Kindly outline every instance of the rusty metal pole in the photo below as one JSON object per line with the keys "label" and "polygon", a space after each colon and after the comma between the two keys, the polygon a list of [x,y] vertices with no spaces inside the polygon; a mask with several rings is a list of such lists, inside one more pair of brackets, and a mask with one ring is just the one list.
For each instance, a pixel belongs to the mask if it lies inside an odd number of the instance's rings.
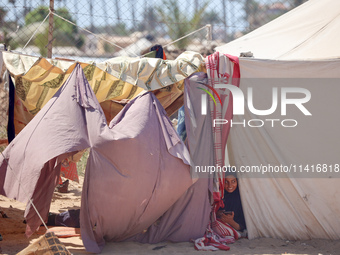
{"label": "rusty metal pole", "polygon": [[[53,32],[53,15],[54,14],[50,13],[49,18],[49,24],[48,41],[48,46],[47,56],[48,58],[52,58],[52,48]],[[54,0],[50,0],[50,9],[53,13],[54,11]]]}

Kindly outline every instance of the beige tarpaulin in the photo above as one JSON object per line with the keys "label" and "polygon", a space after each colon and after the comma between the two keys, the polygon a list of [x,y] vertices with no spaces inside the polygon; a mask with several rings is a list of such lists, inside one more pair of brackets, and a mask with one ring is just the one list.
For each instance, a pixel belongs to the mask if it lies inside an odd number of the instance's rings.
{"label": "beige tarpaulin", "polygon": [[[153,91],[156,96],[168,113],[170,115],[182,105],[182,96],[184,87],[183,83],[185,78],[202,69],[204,61],[203,57],[199,54],[194,52],[184,52],[175,60],[166,60],[155,58],[140,58],[120,57],[111,59],[101,63],[80,63],[86,77],[95,93],[98,100],[101,104],[108,122],[122,109],[122,105],[116,102],[124,102],[135,97],[144,90]],[[9,71],[16,88],[16,94],[21,100],[26,109],[16,109],[20,106],[20,102],[16,104],[16,108],[15,124],[18,131],[41,109],[56,92],[69,76],[77,63],[71,61],[48,59],[7,52],[2,52],[5,65]]]}

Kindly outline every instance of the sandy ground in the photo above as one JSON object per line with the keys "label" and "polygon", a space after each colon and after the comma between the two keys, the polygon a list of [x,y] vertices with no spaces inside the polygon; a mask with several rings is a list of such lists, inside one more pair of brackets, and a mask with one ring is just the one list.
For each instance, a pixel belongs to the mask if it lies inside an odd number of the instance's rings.
{"label": "sandy ground", "polygon": [[[295,241],[281,240],[270,238],[262,238],[253,240],[243,239],[239,240],[230,245],[231,249],[228,251],[219,251],[211,252],[195,250],[193,244],[188,242],[178,243],[163,242],[158,244],[144,244],[132,242],[112,243],[107,243],[102,254],[197,254],[211,254],[216,255],[220,254],[235,255],[252,255],[285,254],[308,255],[333,255],[340,254],[340,242],[336,241],[315,239],[306,241]],[[2,251],[1,254],[15,254],[25,248],[41,235],[35,233],[29,240],[25,236],[25,225],[23,219],[25,205],[19,202],[0,196],[0,206],[9,218],[4,218],[0,217],[0,232],[4,239],[0,243]],[[68,209],[80,208],[81,189],[81,185],[70,180],[69,193],[61,193],[55,192],[53,198],[51,208],[51,212],[62,212]],[[73,237],[69,238],[60,238],[60,240],[72,254],[90,254],[85,250],[80,237]],[[39,232],[43,233],[44,229],[40,229]]]}

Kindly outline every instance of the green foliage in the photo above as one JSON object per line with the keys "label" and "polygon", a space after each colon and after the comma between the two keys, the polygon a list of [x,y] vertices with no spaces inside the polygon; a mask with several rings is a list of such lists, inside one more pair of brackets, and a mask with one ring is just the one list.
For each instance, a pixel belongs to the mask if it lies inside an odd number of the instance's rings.
{"label": "green foliage", "polygon": [[[25,25],[28,25],[37,22],[42,22],[49,12],[49,10],[47,6],[41,6],[37,8],[28,13],[25,18]],[[77,33],[77,27],[65,21],[58,17],[54,17],[54,30],[60,30],[70,36]],[[76,22],[72,19],[71,13],[70,15],[69,11],[65,8],[60,8],[55,11],[57,15],[59,15],[68,20],[74,23]]]}
{"label": "green foliage", "polygon": [[5,125],[1,126],[0,127],[0,139],[8,138],[7,137],[7,130]]}
{"label": "green foliage", "polygon": [[[16,49],[19,45],[19,44],[13,37],[13,33],[11,33],[9,29],[5,26],[2,28],[3,34],[3,40],[4,41],[0,42],[10,47],[10,49]],[[5,24],[8,25],[12,25],[10,24]]]}
{"label": "green foliage", "polygon": [[34,40],[34,43],[39,49],[41,56],[47,56],[47,52],[48,34],[48,29],[46,29],[44,33],[37,34]]}
{"label": "green foliage", "polygon": [[[58,46],[72,46],[76,45],[79,49],[84,43],[84,38],[78,35],[78,30],[76,26],[71,24],[60,18],[55,16],[53,20],[54,20],[53,34],[53,45]],[[42,22],[49,12],[48,7],[44,6],[40,6],[27,14],[25,18],[25,22],[26,26],[38,22]],[[48,31],[44,31],[44,33],[37,34],[34,40],[34,44],[40,49],[40,55],[45,56],[47,51],[47,47],[44,47],[47,45]],[[55,12],[62,17],[74,23],[76,23],[69,12],[66,8],[58,8]]]}
{"label": "green foliage", "polygon": [[[167,27],[169,35],[172,40],[175,40],[186,35],[196,29],[198,29],[199,25],[201,24],[204,13],[209,3],[207,2],[195,12],[194,16],[190,19],[187,14],[181,11],[179,4],[177,0],[168,0],[170,1],[163,0],[162,7],[155,8],[156,9],[162,20]],[[184,49],[188,45],[189,41],[189,36],[175,43],[179,49]]]}
{"label": "green foliage", "polygon": [[[246,0],[244,4],[244,8],[245,14],[244,18],[247,23],[248,21],[249,27],[249,28],[242,32],[247,33],[263,25],[280,16],[289,10],[287,9],[283,9],[271,10],[271,4],[261,4],[260,1],[254,0]],[[296,3],[300,3],[306,0],[302,0],[300,1],[295,1]]]}
{"label": "green foliage", "polygon": [[151,30],[154,30],[159,22],[157,13],[153,7],[148,7],[144,9],[143,15],[143,19],[137,26],[137,30],[140,31],[146,31],[151,32]]}
{"label": "green foliage", "polygon": [[79,49],[85,44],[85,37],[83,35],[79,35],[77,39],[76,40],[75,46]]}
{"label": "green foliage", "polygon": [[253,0],[247,0],[246,3],[246,21],[248,21],[250,29],[251,30],[255,29],[259,27],[264,23],[263,18],[264,20],[264,12],[262,9],[262,7],[257,1]]}
{"label": "green foliage", "polygon": [[104,42],[104,51],[107,53],[114,53],[115,51],[114,45],[113,47],[111,44],[110,44],[106,42]]}
{"label": "green foliage", "polygon": [[[0,139],[6,139],[7,137],[7,133],[6,126],[0,126]],[[7,145],[0,145],[0,152],[4,151]]]}
{"label": "green foliage", "polygon": [[129,34],[127,29],[126,24],[121,22],[122,23],[119,23],[114,26],[113,26],[112,30],[114,34],[124,36]]}
{"label": "green foliage", "polygon": [[0,25],[3,26],[4,25],[4,21],[8,11],[6,10],[2,7],[0,7]]}
{"label": "green foliage", "polygon": [[81,158],[77,163],[77,171],[79,176],[84,176],[87,163],[87,160],[89,156],[89,149],[86,149],[83,154]]}
{"label": "green foliage", "polygon": [[16,24],[13,22],[6,22],[5,19],[8,12],[5,8],[1,7],[0,8],[0,29],[3,33],[3,37],[1,43],[3,43],[8,46],[10,46],[11,49],[16,49],[14,48],[18,47],[18,43],[16,41],[12,40],[11,31],[12,29],[12,31],[16,29]]}
{"label": "green foliage", "polygon": [[[77,27],[63,20],[58,17],[54,17],[55,25],[55,29],[57,30],[61,30],[66,33],[66,34],[71,36],[78,33],[78,31]],[[56,13],[67,20],[72,21],[70,22],[76,23],[72,18],[71,14],[69,12],[66,8],[60,8],[56,10]]]}
{"label": "green foliage", "polygon": [[212,24],[210,25],[221,23],[221,18],[219,17],[219,13],[213,10],[212,10],[208,12],[205,12],[202,18],[202,24]]}
{"label": "green foliage", "polygon": [[106,26],[96,27],[95,29],[95,33],[99,34],[104,33],[113,34],[123,36],[125,36],[129,34],[129,32],[127,28],[125,23],[124,23],[121,22],[111,26]]}
{"label": "green foliage", "polygon": [[25,17],[25,25],[28,25],[37,22],[42,22],[47,15],[48,15],[49,11],[48,7],[46,6],[41,6],[37,8],[28,13]]}

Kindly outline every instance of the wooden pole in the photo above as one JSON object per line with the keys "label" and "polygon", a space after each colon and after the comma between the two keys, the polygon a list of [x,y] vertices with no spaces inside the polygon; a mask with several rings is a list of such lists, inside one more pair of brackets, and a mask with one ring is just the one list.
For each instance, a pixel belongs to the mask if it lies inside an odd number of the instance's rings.
{"label": "wooden pole", "polygon": [[[52,58],[52,48],[53,32],[53,15],[54,14],[50,13],[49,18],[49,26],[48,39],[48,43],[47,48],[48,46],[47,56],[48,58]],[[53,13],[54,11],[54,0],[50,0],[50,9]]]}

